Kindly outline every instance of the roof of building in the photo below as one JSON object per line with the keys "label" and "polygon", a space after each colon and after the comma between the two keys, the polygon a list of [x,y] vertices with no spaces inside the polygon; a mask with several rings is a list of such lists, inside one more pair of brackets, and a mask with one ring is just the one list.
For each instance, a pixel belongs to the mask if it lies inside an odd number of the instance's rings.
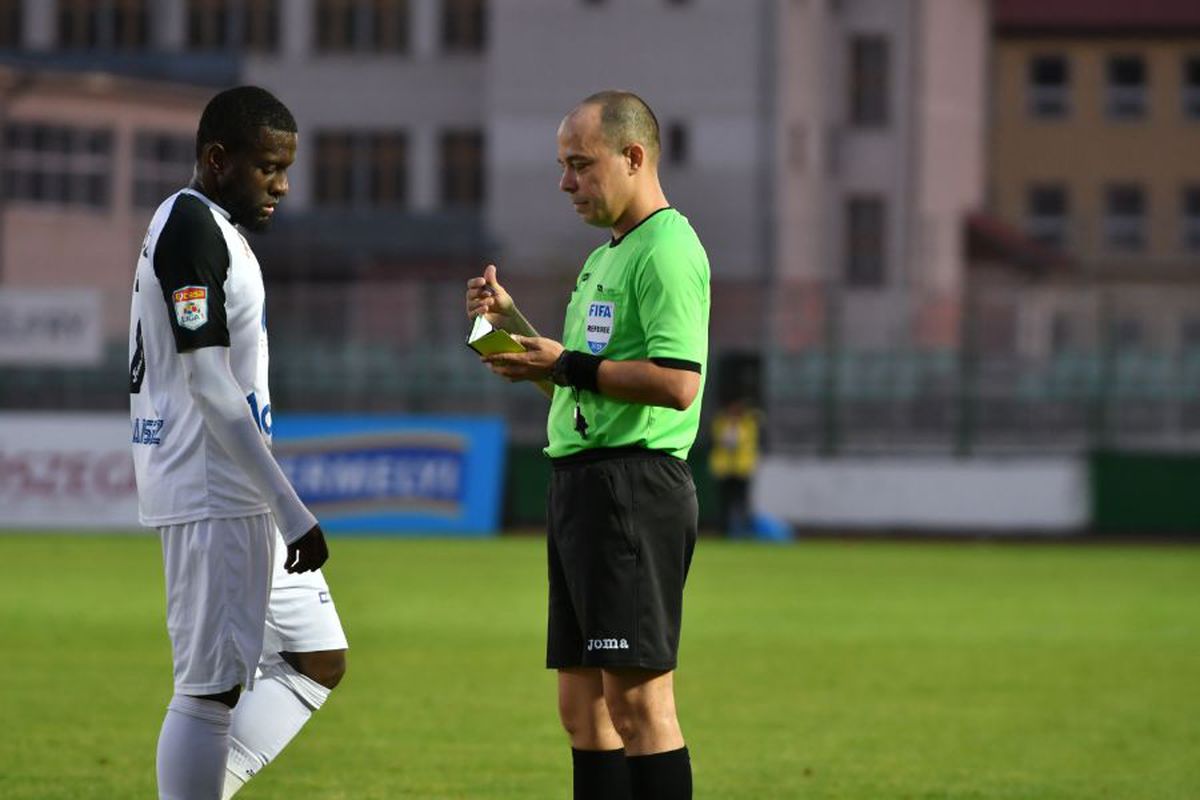
{"label": "roof of building", "polygon": [[1200,32],[1200,3],[1195,0],[993,0],[993,24],[1000,34],[1043,34],[1108,35],[1122,36],[1151,34],[1168,35],[1193,35]]}

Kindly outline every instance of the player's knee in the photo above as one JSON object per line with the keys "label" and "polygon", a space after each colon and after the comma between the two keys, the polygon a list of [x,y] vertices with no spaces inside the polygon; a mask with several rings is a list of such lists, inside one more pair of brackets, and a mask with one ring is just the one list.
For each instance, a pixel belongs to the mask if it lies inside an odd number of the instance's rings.
{"label": "player's knee", "polygon": [[325,651],[301,653],[282,653],[284,659],[295,669],[306,677],[328,689],[334,689],[344,677],[347,667],[345,650]]}
{"label": "player's knee", "polygon": [[342,651],[332,651],[322,654],[322,658],[318,662],[315,675],[309,676],[315,681],[329,689],[334,689],[344,677],[347,669],[346,652]]}

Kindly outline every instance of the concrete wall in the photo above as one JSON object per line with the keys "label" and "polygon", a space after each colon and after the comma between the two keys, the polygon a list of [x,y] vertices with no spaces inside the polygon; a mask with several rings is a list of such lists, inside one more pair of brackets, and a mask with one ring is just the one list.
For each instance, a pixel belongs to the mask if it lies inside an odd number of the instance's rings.
{"label": "concrete wall", "polygon": [[826,530],[915,530],[960,533],[995,532],[1064,533],[1080,531],[1089,523],[1090,505],[1087,462],[1083,459],[1061,458],[985,460],[917,459],[846,459],[830,460],[767,458],[763,462],[754,484],[753,505],[757,510],[781,517],[798,526]]}

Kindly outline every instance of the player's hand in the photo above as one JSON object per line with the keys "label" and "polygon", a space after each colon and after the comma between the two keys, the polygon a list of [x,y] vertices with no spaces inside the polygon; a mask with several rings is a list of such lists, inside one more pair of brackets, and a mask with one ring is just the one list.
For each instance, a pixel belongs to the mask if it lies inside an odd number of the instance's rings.
{"label": "player's hand", "polygon": [[314,571],[320,568],[328,559],[328,548],[322,531],[319,525],[314,525],[306,534],[287,546],[287,553],[285,561],[285,568],[288,573],[300,573]]}
{"label": "player's hand", "polygon": [[488,322],[494,327],[503,327],[503,322],[513,315],[515,306],[511,296],[497,281],[497,270],[494,264],[488,264],[481,277],[472,278],[467,282],[466,303],[467,316],[472,319],[481,314],[485,315]]}
{"label": "player's hand", "polygon": [[517,353],[498,353],[482,357],[481,360],[495,373],[513,381],[538,381],[548,379],[554,364],[564,349],[563,345],[556,341],[542,337],[531,337],[512,335],[512,338],[526,348],[525,352]]}

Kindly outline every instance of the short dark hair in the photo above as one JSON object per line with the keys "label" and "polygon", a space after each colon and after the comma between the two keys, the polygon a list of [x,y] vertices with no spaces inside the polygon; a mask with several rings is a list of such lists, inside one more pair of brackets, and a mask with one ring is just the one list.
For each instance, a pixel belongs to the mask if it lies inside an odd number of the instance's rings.
{"label": "short dark hair", "polygon": [[661,149],[659,124],[655,114],[644,100],[633,92],[614,90],[607,90],[591,94],[581,102],[580,106],[595,105],[600,108],[602,132],[609,145],[615,150],[620,151],[633,142],[641,143],[648,150],[651,160],[657,161]]}
{"label": "short dark hair", "polygon": [[205,145],[215,142],[222,144],[231,153],[251,144],[259,128],[264,127],[274,130],[293,133],[297,132],[297,126],[291,111],[269,91],[256,86],[239,86],[221,92],[211,99],[203,111],[197,131],[196,154],[198,160]]}

